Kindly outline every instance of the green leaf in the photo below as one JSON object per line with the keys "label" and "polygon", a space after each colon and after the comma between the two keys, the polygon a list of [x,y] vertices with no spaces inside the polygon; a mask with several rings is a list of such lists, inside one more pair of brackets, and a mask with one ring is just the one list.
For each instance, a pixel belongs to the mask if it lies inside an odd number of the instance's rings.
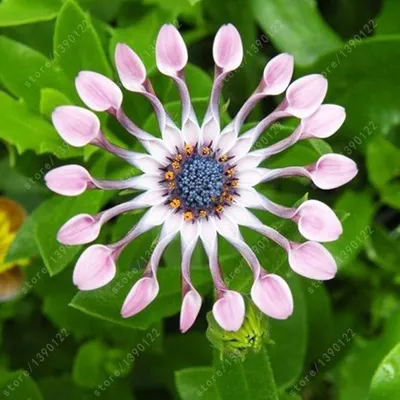
{"label": "green leaf", "polygon": [[92,389],[103,382],[108,378],[108,375],[104,368],[104,363],[106,360],[106,353],[109,349],[105,344],[98,340],[94,340],[85,343],[81,346],[75,359],[72,373],[75,383],[80,386],[87,388]]}
{"label": "green leaf", "polygon": [[5,261],[10,262],[16,261],[20,259],[30,258],[40,255],[39,249],[34,238],[34,234],[36,219],[44,209],[43,207],[39,207],[26,219],[21,227],[18,231],[16,236],[10,246],[7,253]]}
{"label": "green leaf", "polygon": [[9,397],[14,400],[24,400],[28,399],[33,400],[44,400],[35,382],[29,375],[29,371],[25,370],[19,370],[14,372],[3,374],[0,379],[0,393],[4,394],[7,397]]}
{"label": "green leaf", "polygon": [[56,24],[54,40],[54,58],[70,78],[75,79],[79,72],[83,70],[90,70],[95,71],[110,77],[112,76],[112,72],[97,33],[93,26],[90,18],[75,2],[68,0],[63,6],[57,19]]}
{"label": "green leaf", "polygon": [[31,0],[3,0],[0,5],[0,27],[13,26],[20,25],[42,21],[46,21],[55,18],[61,5],[61,0],[39,0],[35,1],[35,5],[33,6]]}
{"label": "green leaf", "polygon": [[390,182],[395,177],[400,175],[400,150],[388,141],[382,138],[377,139],[369,142],[366,155],[367,157],[367,166],[369,179],[374,186],[378,188],[383,185]]}
{"label": "green leaf", "polygon": [[0,53],[4,56],[0,65],[0,78],[4,86],[15,96],[23,99],[28,106],[34,110],[39,111],[40,90],[45,87],[49,87],[73,94],[73,85],[68,80],[66,76],[61,69],[54,65],[54,61],[50,60],[42,54],[27,46],[4,36],[0,36]]}
{"label": "green leaf", "polygon": [[282,400],[302,400],[301,396],[298,394],[293,390],[292,389],[289,393],[285,393],[285,392],[279,394],[279,399]]}
{"label": "green leaf", "polygon": [[75,359],[73,369],[73,378],[76,384],[85,388],[94,389],[101,385],[112,376],[116,378],[123,377],[128,374],[133,365],[134,357],[129,359],[123,350],[110,348],[100,340],[96,339],[85,343],[80,347],[79,351]]}
{"label": "green leaf", "polygon": [[396,0],[383,0],[383,6],[379,15],[378,15],[374,24],[376,29],[375,30],[376,35],[383,35],[400,34],[400,28],[398,22],[398,16],[400,12],[400,3]]}
{"label": "green leaf", "polygon": [[219,394],[215,382],[221,375],[214,372],[213,368],[209,367],[195,367],[181,370],[175,372],[175,382],[180,396],[182,400],[192,400],[196,398],[196,396],[200,397],[205,400],[224,400]]}
{"label": "green leaf", "polygon": [[[333,317],[332,313],[331,300],[324,284],[319,281],[312,281],[308,279],[302,279],[302,283],[304,294],[304,299],[306,304],[307,328],[308,335],[307,356],[307,361],[310,362],[316,359],[328,349],[335,338],[332,337],[333,333]],[[324,329],[319,329],[322,325]]]}
{"label": "green leaf", "polygon": [[[163,354],[153,354],[147,351],[141,357],[137,358],[134,371],[133,384],[136,388],[147,387],[164,386],[171,394],[174,394],[173,398],[179,399],[175,382],[175,372],[185,369],[200,366],[211,365],[212,361],[212,349],[203,332],[191,330],[183,336],[180,332],[166,335],[163,341]],[[178,347],[181,350],[177,351]],[[151,369],[151,376],[149,373]]]}
{"label": "green leaf", "polygon": [[43,88],[40,92],[40,113],[46,117],[50,119],[52,113],[56,107],[63,105],[73,104],[72,103],[67,96],[63,93],[55,89],[51,88]]}
{"label": "green leaf", "polygon": [[[145,338],[149,339],[149,332],[118,325],[83,313],[68,305],[72,297],[76,294],[77,290],[71,281],[72,269],[68,268],[55,276],[51,277],[47,274],[47,269],[43,266],[38,267],[30,266],[26,271],[26,280],[30,285],[26,284],[23,292],[26,293],[28,288],[32,288],[35,294],[41,297],[43,300],[42,312],[51,323],[60,329],[65,329],[79,341],[83,339],[96,337],[103,339],[106,343],[121,347],[128,348],[135,345]],[[162,346],[162,339],[153,342],[151,349],[152,352],[161,352]],[[160,324],[156,324],[149,328],[150,333],[154,329],[162,333],[162,328]]]}
{"label": "green leaf", "polygon": [[313,138],[314,139],[309,139],[307,142],[315,149],[317,153],[321,156],[325,154],[331,153],[333,152],[332,148],[328,143],[321,139]]}
{"label": "green leaf", "polygon": [[381,200],[386,204],[394,208],[399,209],[400,209],[400,183],[396,182],[395,182],[385,185],[381,190]]}
{"label": "green leaf", "polygon": [[387,321],[384,331],[378,338],[367,341],[355,335],[353,347],[348,354],[338,366],[339,370],[338,381],[336,387],[338,391],[338,400],[342,400],[367,399],[371,380],[382,359],[400,340],[400,315],[396,311]]}
{"label": "green leaf", "polygon": [[125,43],[130,46],[143,61],[147,69],[148,73],[156,66],[155,55],[155,43],[160,27],[165,23],[173,23],[174,16],[169,12],[165,12],[164,10],[156,9],[156,10],[149,12],[142,18],[135,23],[127,27],[118,28],[113,31],[113,35],[110,42],[110,58],[114,59],[115,46],[120,42]]}
{"label": "green leaf", "polygon": [[397,400],[400,392],[400,342],[385,357],[382,362],[381,362],[372,379],[369,397],[370,400]]}
{"label": "green leaf", "polygon": [[341,46],[342,42],[335,32],[329,27],[318,12],[317,5],[315,0],[305,0],[293,2],[286,0],[272,0],[268,1],[258,0],[251,0],[253,8],[254,16],[260,25],[263,31],[276,47],[283,51],[288,52],[294,55],[296,64],[304,66],[312,64],[321,56],[331,51],[337,50]]}
{"label": "green leaf", "polygon": [[346,156],[352,154],[353,149],[364,150],[372,137],[383,135],[389,135],[392,129],[397,126],[400,119],[400,99],[395,90],[400,84],[400,79],[397,69],[396,63],[400,56],[400,36],[383,36],[363,40],[359,43],[354,41],[353,45],[347,44],[341,49],[322,57],[309,69],[305,73],[323,73],[329,81],[329,89],[326,102],[339,104],[346,108],[347,118],[341,130],[341,134],[335,138],[343,140],[342,148]]}
{"label": "green leaf", "polygon": [[398,274],[398,260],[400,260],[400,249],[397,245],[398,238],[394,235],[390,234],[384,227],[376,224],[373,228],[373,232],[366,244],[366,252],[369,259],[384,269]]}
{"label": "green leaf", "polygon": [[69,158],[81,154],[81,150],[72,148],[63,141],[51,124],[28,109],[26,105],[22,104],[4,92],[0,91],[0,106],[2,110],[2,122],[0,126],[0,138],[9,143],[15,146],[20,154],[27,150],[33,150],[36,154],[50,153],[54,154],[59,158]]}
{"label": "green leaf", "polygon": [[221,359],[218,352],[214,352],[214,377],[218,392],[222,400],[231,400],[235,399],[252,400],[278,400],[277,390],[272,370],[267,351],[267,346],[264,346],[259,353],[249,352],[244,361],[237,357],[231,356]]}
{"label": "green leaf", "polygon": [[48,376],[38,382],[40,388],[46,399],[69,400],[97,400],[101,395],[101,399],[106,400],[135,400],[135,397],[131,391],[129,379],[119,379],[108,376],[108,379],[102,382],[100,386],[96,387],[96,390],[80,388],[74,384],[71,376],[67,374],[62,376],[53,377]]}
{"label": "green leaf", "polygon": [[[212,349],[206,337],[203,332],[197,332],[192,330],[184,335],[180,333],[166,335],[163,345],[164,350],[162,354],[150,354],[146,353],[146,360],[143,360],[145,365],[151,365],[155,375],[160,378],[160,382],[173,392],[177,392],[174,382],[174,376],[176,371],[201,365],[210,365],[212,362]],[[139,381],[145,378],[147,368],[144,368],[139,357],[135,370],[135,378]],[[180,352],[176,352],[177,348],[179,348]]]}
{"label": "green leaf", "polygon": [[[72,300],[70,304],[73,307],[85,313],[114,323],[133,328],[142,329],[147,329],[154,323],[165,317],[174,315],[180,310],[181,304],[180,271],[176,268],[160,268],[157,275],[160,287],[160,292],[157,297],[147,308],[137,315],[128,319],[121,318],[120,311],[123,303],[129,291],[136,281],[141,278],[141,272],[137,273],[132,271],[117,274],[113,281],[103,288],[93,291],[79,292]],[[196,288],[202,293],[208,292],[210,285],[210,279],[209,272],[205,269],[197,269],[192,266],[192,275]]]}
{"label": "green leaf", "polygon": [[173,2],[169,3],[162,0],[144,0],[144,4],[148,4],[155,5],[160,8],[164,9],[166,11],[171,12],[175,17],[183,13],[186,15],[191,14],[197,14],[201,12],[201,2],[198,0],[176,0]]}
{"label": "green leaf", "polygon": [[343,268],[346,266],[351,265],[351,261],[355,259],[357,255],[362,249],[368,237],[373,234],[372,221],[374,213],[374,204],[372,200],[371,195],[366,192],[358,192],[347,190],[337,201],[334,206],[334,210],[339,214],[350,214],[342,223],[343,227],[343,233],[337,241],[325,244],[335,259],[339,268]]}
{"label": "green leaf", "polygon": [[293,295],[295,305],[293,314],[286,320],[281,320],[269,319],[269,336],[276,343],[268,347],[276,384],[280,388],[287,388],[296,383],[302,372],[306,354],[307,344],[307,314],[305,298],[301,285],[300,278],[292,273],[283,276],[289,285]]}

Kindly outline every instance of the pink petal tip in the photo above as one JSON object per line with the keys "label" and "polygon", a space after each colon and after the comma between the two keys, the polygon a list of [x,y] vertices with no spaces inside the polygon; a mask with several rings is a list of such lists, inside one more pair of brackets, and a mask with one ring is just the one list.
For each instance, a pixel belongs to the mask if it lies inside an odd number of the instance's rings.
{"label": "pink petal tip", "polygon": [[342,225],[333,210],[325,204],[316,200],[308,200],[301,204],[296,213],[295,217],[298,221],[299,232],[307,239],[319,242],[327,242],[337,240],[343,231]]}
{"label": "pink petal tip", "polygon": [[114,258],[113,250],[106,246],[102,245],[92,245],[83,252],[78,260],[73,273],[73,282],[81,291],[93,290],[104,286],[110,282],[114,277],[116,273],[115,259]]}
{"label": "pink petal tip", "polygon": [[121,314],[123,318],[127,318],[135,315],[140,312],[145,308],[157,297],[159,290],[159,286],[156,277],[144,277],[137,281],[128,294],[125,300],[121,310]]}
{"label": "pink petal tip", "polygon": [[81,99],[88,107],[95,111],[117,110],[121,107],[123,96],[120,89],[112,80],[101,74],[90,71],[81,71],[75,81],[76,88]]}
{"label": "pink petal tip", "polygon": [[245,304],[242,296],[238,293],[234,291],[228,290],[224,291],[222,297],[216,301],[213,307],[213,313],[214,317],[217,322],[224,330],[229,331],[238,331],[242,325],[244,320],[245,314]]}
{"label": "pink petal tip", "polygon": [[251,296],[254,303],[262,312],[271,317],[277,319],[287,319],[293,312],[293,299],[291,291],[286,281],[279,276],[274,274],[265,274],[255,281],[251,290]]}
{"label": "pink petal tip", "polygon": [[164,74],[169,76],[173,76],[184,68],[188,60],[188,56],[187,49],[182,37],[177,29],[171,24],[166,24],[161,28],[156,41],[156,60],[158,69]]}
{"label": "pink petal tip", "polygon": [[186,294],[183,299],[182,304],[180,318],[180,329],[183,334],[188,331],[194,323],[200,311],[202,301],[201,297],[198,292],[194,290],[189,290]]}
{"label": "pink petal tip", "polygon": [[319,159],[310,172],[313,181],[319,188],[327,190],[339,187],[349,182],[357,175],[358,171],[356,163],[351,159],[345,156],[338,154],[325,154]]}
{"label": "pink petal tip", "polygon": [[288,86],[292,77],[293,73],[294,65],[294,59],[292,55],[285,53],[283,53],[271,59],[266,66],[264,70],[263,77],[263,83],[265,87],[263,91],[270,95],[278,95],[284,92]]}
{"label": "pink petal tip", "polygon": [[327,138],[331,136],[338,131],[345,121],[346,116],[345,109],[341,106],[330,104],[323,104],[309,117],[304,119],[301,123],[302,137],[304,138],[308,137]]}
{"label": "pink petal tip", "polygon": [[146,70],[144,65],[139,56],[127,45],[122,43],[118,43],[116,47],[115,54],[115,61],[119,76],[124,87],[128,89],[128,90],[137,91],[139,90],[146,79]]}
{"label": "pink petal tip", "polygon": [[333,278],[337,271],[337,266],[335,260],[327,249],[319,243],[310,241],[300,244],[292,243],[292,247],[289,253],[289,263],[291,268],[298,274],[311,279],[324,280],[328,280]]}
{"label": "pink petal tip", "polygon": [[101,226],[100,220],[88,214],[80,214],[75,216],[66,222],[60,229],[57,234],[57,240],[61,243],[67,245],[75,245],[86,244],[91,242],[95,240],[98,236],[100,232]]}
{"label": "pink petal tip", "polygon": [[84,192],[87,188],[88,184],[92,182],[92,178],[86,169],[78,165],[68,165],[56,168],[48,172],[45,176],[45,183],[49,189],[56,193],[67,196],[77,196]]}
{"label": "pink petal tip", "polygon": [[232,24],[228,24],[222,26],[217,33],[213,45],[213,54],[214,60],[217,66],[226,71],[231,71],[237,69],[243,61],[243,47],[240,34]]}
{"label": "pink petal tip", "polygon": [[320,106],[327,92],[327,81],[321,74],[311,74],[298,79],[290,85],[286,93],[286,99],[287,105],[286,110],[296,117],[299,118],[306,118],[313,114]]}
{"label": "pink petal tip", "polygon": [[73,146],[78,147],[82,147],[89,143],[100,134],[100,123],[98,117],[92,112],[81,107],[66,105],[68,106],[61,106],[56,108],[52,114],[52,122],[57,131],[64,141]]}

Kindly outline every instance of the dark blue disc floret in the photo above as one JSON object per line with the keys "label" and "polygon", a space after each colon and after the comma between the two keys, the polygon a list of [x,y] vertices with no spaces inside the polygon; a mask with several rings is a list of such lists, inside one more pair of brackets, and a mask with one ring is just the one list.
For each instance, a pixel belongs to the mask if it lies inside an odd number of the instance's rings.
{"label": "dark blue disc floret", "polygon": [[217,162],[213,157],[206,157],[196,154],[184,161],[181,172],[176,176],[177,193],[180,198],[186,207],[197,211],[201,209],[209,209],[213,204],[213,199],[217,198],[222,194],[224,183],[223,166]]}

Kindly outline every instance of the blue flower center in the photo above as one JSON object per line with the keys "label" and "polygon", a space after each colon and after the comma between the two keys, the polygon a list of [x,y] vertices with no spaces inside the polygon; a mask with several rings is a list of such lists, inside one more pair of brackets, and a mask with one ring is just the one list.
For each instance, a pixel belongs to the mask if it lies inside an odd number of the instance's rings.
{"label": "blue flower center", "polygon": [[215,198],[220,197],[223,190],[224,182],[224,167],[213,158],[209,156],[203,156],[195,154],[183,163],[181,171],[176,177],[177,193],[186,207],[197,211],[201,209],[208,209],[214,204]]}

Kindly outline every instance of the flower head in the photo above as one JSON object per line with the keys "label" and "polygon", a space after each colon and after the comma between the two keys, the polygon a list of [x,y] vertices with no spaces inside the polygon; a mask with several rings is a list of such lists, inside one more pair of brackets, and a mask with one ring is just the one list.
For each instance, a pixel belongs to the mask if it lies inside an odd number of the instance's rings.
{"label": "flower head", "polygon": [[[158,69],[173,80],[178,88],[182,104],[182,119],[180,124],[175,123],[166,111],[155,93],[142,62],[135,52],[124,44],[117,44],[115,57],[118,73],[125,88],[142,95],[150,102],[156,114],[162,137],[158,138],[138,127],[123,111],[122,91],[113,81],[95,72],[81,71],[76,80],[76,87],[83,102],[92,110],[107,112],[144,146],[148,154],[133,152],[110,143],[104,135],[98,117],[91,111],[73,106],[58,107],[53,113],[53,123],[63,139],[73,146],[94,145],[114,154],[142,171],[142,175],[119,181],[94,178],[82,166],[72,165],[58,168],[46,174],[46,182],[49,188],[62,195],[76,196],[90,189],[118,190],[133,189],[144,192],[134,198],[95,215],[81,214],[66,222],[58,234],[58,241],[72,245],[89,243],[97,238],[103,224],[118,215],[136,209],[149,208],[143,217],[123,239],[107,245],[92,245],[84,251],[76,265],[73,278],[80,290],[92,290],[108,284],[116,274],[118,256],[133,239],[156,226],[162,226],[161,233],[143,276],[131,289],[122,307],[122,316],[126,318],[139,313],[155,299],[159,291],[157,269],[164,250],[176,235],[180,234],[182,247],[182,308],[180,322],[181,332],[186,332],[194,322],[200,310],[202,300],[191,279],[190,262],[197,242],[201,242],[207,254],[217,297],[213,309],[214,320],[226,331],[235,332],[240,330],[246,317],[246,304],[242,294],[228,288],[224,281],[218,258],[218,235],[223,236],[246,260],[252,271],[254,279],[250,295],[253,302],[260,311],[273,318],[286,319],[293,313],[293,298],[289,287],[283,278],[264,269],[251,248],[244,241],[238,226],[245,226],[269,238],[287,252],[289,264],[296,273],[314,279],[332,279],[337,271],[333,256],[318,242],[337,240],[343,227],[335,214],[327,205],[311,199],[293,208],[280,206],[257,192],[255,185],[283,177],[299,176],[308,178],[321,189],[333,189],[350,181],[358,171],[353,161],[341,155],[325,154],[312,165],[272,169],[261,168],[260,164],[272,155],[279,153],[299,141],[314,137],[325,138],[335,133],[345,120],[345,112],[341,106],[322,104],[327,90],[327,81],[322,75],[312,74],[291,82],[294,64],[292,55],[282,54],[272,59],[265,68],[260,83],[230,123],[222,129],[219,114],[219,102],[222,86],[229,73],[239,67],[244,56],[240,35],[233,25],[227,24],[218,31],[214,43],[215,76],[208,107],[200,125],[192,105],[184,74],[188,56],[185,44],[178,30],[172,25],[163,25],[156,42],[156,58]],[[258,219],[248,208],[262,209],[297,224],[300,234],[307,240],[301,243],[291,241]],[[251,149],[264,130],[279,120],[294,117],[300,121],[290,136],[264,149]],[[242,125],[256,104],[266,97],[284,93],[283,99],[274,111],[251,129],[239,135]]]}

